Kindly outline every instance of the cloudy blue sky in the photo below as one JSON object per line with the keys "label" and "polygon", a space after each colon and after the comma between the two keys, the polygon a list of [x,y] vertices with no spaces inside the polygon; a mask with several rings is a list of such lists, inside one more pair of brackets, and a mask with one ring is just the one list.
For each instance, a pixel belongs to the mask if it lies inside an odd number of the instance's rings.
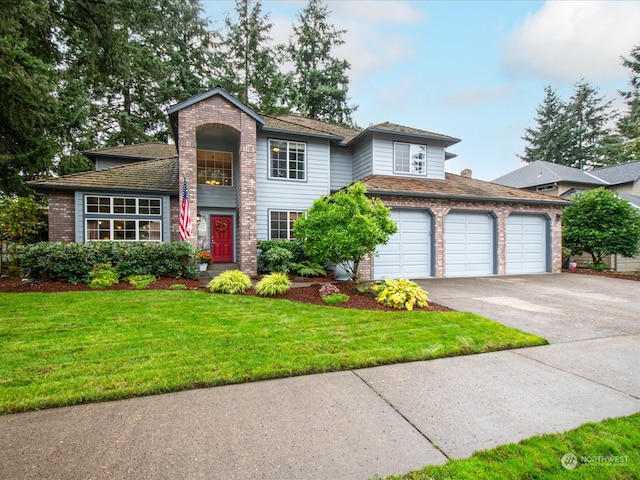
{"label": "cloudy blue sky", "polygon": [[[628,56],[633,46],[640,44],[640,2],[607,0],[499,1],[443,1],[327,0],[326,4],[331,12],[331,20],[337,28],[347,30],[344,43],[334,54],[351,62],[350,79],[351,103],[359,106],[353,118],[360,127],[387,121],[457,137],[463,141],[448,150],[459,156],[447,162],[447,171],[458,173],[465,168],[472,168],[475,179],[492,180],[524,165],[516,156],[525,150],[521,137],[526,127],[534,126],[535,109],[542,102],[545,85],[551,85],[563,99],[569,99],[575,83],[582,78],[599,88],[601,94],[622,108],[617,91],[628,89],[628,71],[621,66],[620,56]],[[292,33],[292,24],[307,1],[287,0],[263,0],[263,8],[274,25],[270,35],[275,43],[285,43]],[[202,0],[213,28],[222,27],[225,12],[233,13],[234,2],[225,0]]]}

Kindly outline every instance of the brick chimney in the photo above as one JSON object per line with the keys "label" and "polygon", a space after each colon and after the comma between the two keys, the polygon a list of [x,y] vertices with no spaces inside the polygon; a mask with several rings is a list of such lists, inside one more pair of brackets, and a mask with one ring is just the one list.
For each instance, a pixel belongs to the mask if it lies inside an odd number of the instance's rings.
{"label": "brick chimney", "polygon": [[460,174],[462,177],[471,178],[472,178],[472,170],[467,168],[468,169],[463,169]]}

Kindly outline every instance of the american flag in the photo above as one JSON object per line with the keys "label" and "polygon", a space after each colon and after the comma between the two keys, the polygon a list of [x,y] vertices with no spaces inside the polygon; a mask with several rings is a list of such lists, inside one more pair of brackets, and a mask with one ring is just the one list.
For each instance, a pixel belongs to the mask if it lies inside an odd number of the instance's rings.
{"label": "american flag", "polygon": [[182,201],[180,213],[180,221],[179,230],[181,242],[191,236],[191,228],[190,207],[190,203],[188,195],[186,178],[185,176],[183,184],[182,197]]}

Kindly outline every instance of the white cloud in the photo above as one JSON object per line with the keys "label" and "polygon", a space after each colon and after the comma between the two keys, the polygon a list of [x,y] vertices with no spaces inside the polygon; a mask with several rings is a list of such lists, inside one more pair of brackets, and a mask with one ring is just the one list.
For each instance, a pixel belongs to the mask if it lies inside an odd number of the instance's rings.
{"label": "white cloud", "polygon": [[640,2],[606,0],[608,1],[547,1],[539,11],[527,17],[523,25],[517,27],[511,36],[505,50],[503,61],[504,68],[511,73],[530,75],[552,82],[573,83],[583,77],[590,82],[615,78],[626,77],[625,69],[621,65],[620,56],[627,56],[634,45],[640,43]]}
{"label": "white cloud", "polygon": [[358,22],[377,23],[404,24],[410,24],[422,22],[424,18],[423,12],[416,10],[410,2],[402,1],[360,1],[327,2],[329,9],[335,14],[343,18],[357,19]]}
{"label": "white cloud", "polygon": [[517,90],[511,86],[503,86],[484,89],[467,89],[456,92],[446,97],[443,101],[444,105],[455,107],[475,107],[498,100],[513,94]]}

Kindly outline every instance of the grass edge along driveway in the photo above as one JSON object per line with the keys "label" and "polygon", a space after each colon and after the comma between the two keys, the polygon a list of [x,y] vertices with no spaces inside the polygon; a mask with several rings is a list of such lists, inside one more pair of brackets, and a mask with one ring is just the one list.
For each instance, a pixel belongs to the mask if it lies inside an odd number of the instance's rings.
{"label": "grass edge along driveway", "polygon": [[522,441],[476,452],[469,458],[450,461],[443,465],[431,465],[404,475],[387,477],[386,480],[435,480],[454,479],[458,480],[549,479],[588,480],[635,479],[640,478],[640,412],[630,416],[611,419],[596,423],[587,423],[575,429],[562,433],[539,435]]}
{"label": "grass edge along driveway", "polygon": [[0,294],[0,414],[119,399],[196,388],[323,372],[345,370],[392,363],[431,359],[546,344],[546,340],[470,313],[450,312],[363,311],[244,296],[213,295],[198,291],[124,291]]}

